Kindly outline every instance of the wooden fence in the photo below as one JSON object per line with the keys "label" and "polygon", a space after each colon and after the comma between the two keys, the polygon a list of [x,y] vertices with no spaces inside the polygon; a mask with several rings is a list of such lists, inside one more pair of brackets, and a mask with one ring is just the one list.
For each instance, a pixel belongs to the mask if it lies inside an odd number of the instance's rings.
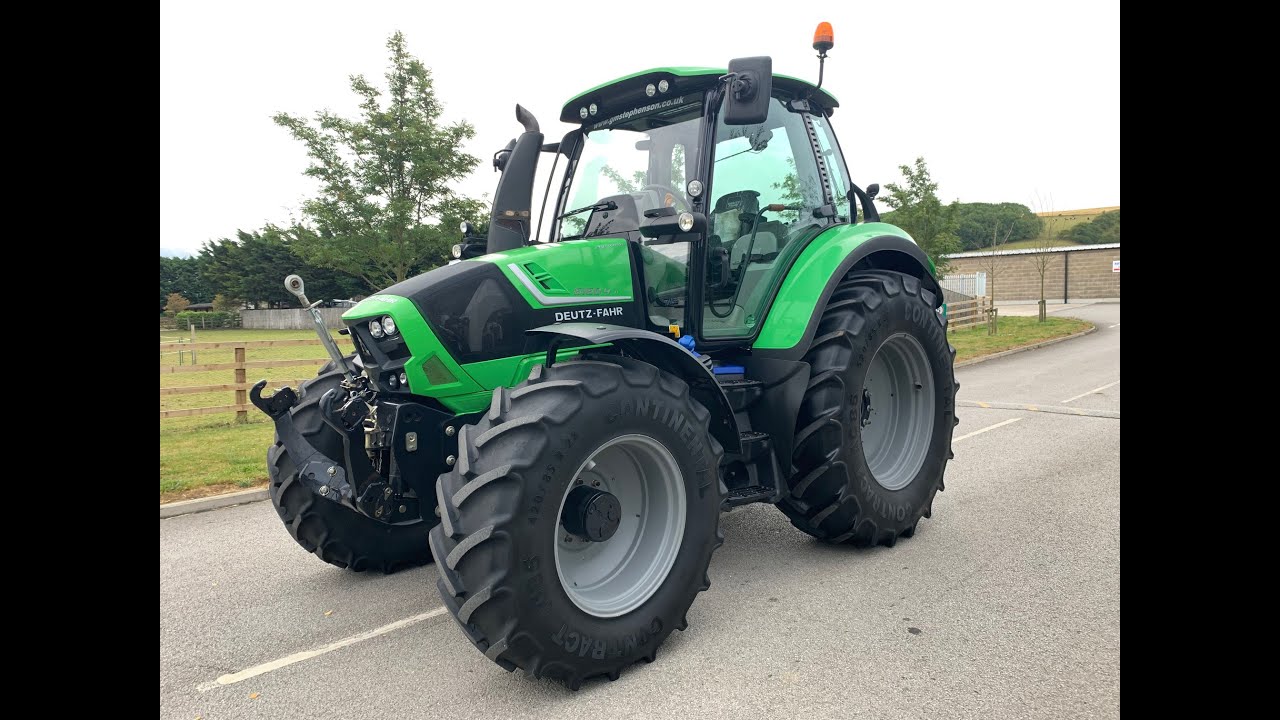
{"label": "wooden fence", "polygon": [[991,302],[990,298],[983,296],[979,296],[970,300],[951,303],[947,303],[948,331],[970,328],[983,324],[990,324],[997,310]]}
{"label": "wooden fence", "polygon": [[[229,370],[234,370],[234,383],[192,386],[164,387],[159,388],[161,396],[218,392],[234,392],[234,404],[169,410],[160,410],[160,419],[236,411],[237,422],[247,422],[247,412],[255,408],[248,401],[247,392],[254,384],[247,381],[246,369],[318,366],[328,362],[328,358],[300,359],[282,359],[251,361],[247,359],[248,351],[257,348],[271,348],[322,345],[321,340],[317,339],[290,340],[160,343],[161,352],[233,349],[235,362],[160,366],[161,377],[168,374]],[[274,380],[272,386],[290,385],[297,387],[303,380]]]}

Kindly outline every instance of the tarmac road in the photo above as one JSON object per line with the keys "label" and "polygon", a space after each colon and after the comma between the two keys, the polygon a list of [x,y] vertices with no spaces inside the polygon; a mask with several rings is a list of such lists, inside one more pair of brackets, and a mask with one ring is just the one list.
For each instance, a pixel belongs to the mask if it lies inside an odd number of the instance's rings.
{"label": "tarmac road", "polygon": [[[1098,324],[1094,335],[960,369],[960,422],[944,491],[913,539],[868,551],[824,545],[795,530],[773,506],[752,505],[722,516],[727,539],[711,565],[712,587],[693,604],[688,631],[672,633],[653,664],[632,666],[615,682],[589,680],[579,692],[503,671],[475,650],[440,606],[433,565],[390,576],[348,573],[325,565],[295,546],[267,501],[160,521],[160,714],[162,718],[560,718],[787,717],[948,718],[1118,717],[1120,689],[1120,546],[1120,305],[1097,304],[1064,312]],[[216,679],[238,673],[245,679],[220,686]],[[340,645],[312,658],[295,654]],[[1070,407],[1097,413],[1078,417]]]}

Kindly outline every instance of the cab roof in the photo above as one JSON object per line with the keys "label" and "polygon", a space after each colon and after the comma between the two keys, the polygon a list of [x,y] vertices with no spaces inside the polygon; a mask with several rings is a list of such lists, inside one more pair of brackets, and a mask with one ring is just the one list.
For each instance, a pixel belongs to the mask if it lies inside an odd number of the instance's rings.
{"label": "cab roof", "polygon": [[[702,92],[720,77],[729,72],[724,68],[690,67],[668,67],[645,70],[598,85],[575,96],[564,105],[560,121],[573,124],[593,124],[618,113],[681,96],[683,92]],[[773,74],[774,86],[790,92],[808,94],[829,112],[840,104],[833,95],[807,81],[787,75]],[[656,85],[662,80],[668,80],[668,92],[648,96],[645,89],[648,84]],[[579,110],[593,103],[597,104],[597,113],[583,121]]]}

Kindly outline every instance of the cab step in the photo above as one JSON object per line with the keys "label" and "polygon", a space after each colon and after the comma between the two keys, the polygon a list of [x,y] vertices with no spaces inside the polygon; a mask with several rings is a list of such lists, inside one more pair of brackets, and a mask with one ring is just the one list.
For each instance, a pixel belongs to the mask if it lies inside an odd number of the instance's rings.
{"label": "cab step", "polygon": [[763,382],[751,379],[732,379],[726,380],[717,378],[718,383],[734,412],[740,412],[752,406],[759,400],[763,393]]}
{"label": "cab step", "polygon": [[756,502],[772,502],[772,497],[775,492],[773,487],[754,485],[737,488],[729,491],[722,503],[722,508],[726,509]]}

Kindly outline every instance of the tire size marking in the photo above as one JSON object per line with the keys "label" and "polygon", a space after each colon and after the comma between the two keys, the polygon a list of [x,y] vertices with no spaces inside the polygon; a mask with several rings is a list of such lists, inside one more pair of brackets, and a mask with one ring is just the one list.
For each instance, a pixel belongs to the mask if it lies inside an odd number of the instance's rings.
{"label": "tire size marking", "polygon": [[524,588],[534,607],[543,609],[547,604],[546,595],[542,577],[538,571],[540,566],[540,559],[536,556],[531,556],[521,560],[521,567],[525,572]]}

